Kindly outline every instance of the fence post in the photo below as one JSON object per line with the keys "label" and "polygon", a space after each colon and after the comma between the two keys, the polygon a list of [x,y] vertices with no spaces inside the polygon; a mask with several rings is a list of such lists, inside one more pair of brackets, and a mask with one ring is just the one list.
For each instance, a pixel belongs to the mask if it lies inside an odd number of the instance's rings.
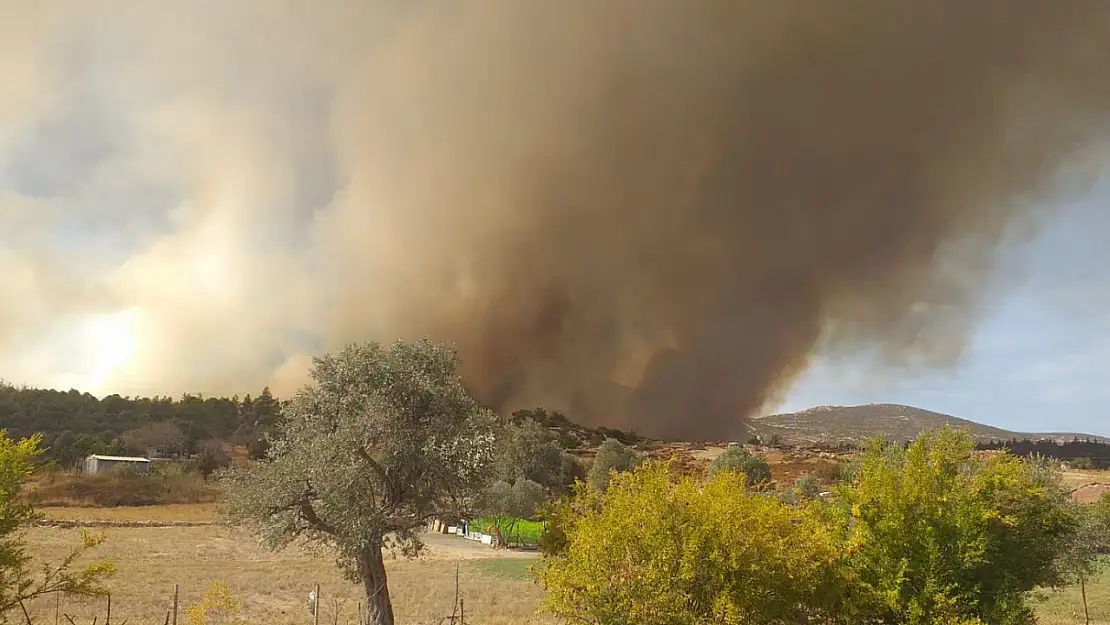
{"label": "fence post", "polygon": [[105,622],[105,625],[110,625],[111,613],[111,595],[109,592],[107,595],[107,614]]}
{"label": "fence post", "polygon": [[175,583],[174,589],[173,602],[172,621],[172,625],[177,625],[178,604],[179,594],[179,585]]}
{"label": "fence post", "polygon": [[319,625],[319,621],[320,593],[320,585],[316,583],[314,593],[315,591],[315,600],[313,614],[313,621],[314,625]]}

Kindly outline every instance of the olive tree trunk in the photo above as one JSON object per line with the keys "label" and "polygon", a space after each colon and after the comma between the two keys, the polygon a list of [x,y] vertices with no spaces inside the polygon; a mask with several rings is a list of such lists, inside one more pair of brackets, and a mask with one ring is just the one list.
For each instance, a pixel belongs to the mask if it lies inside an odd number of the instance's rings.
{"label": "olive tree trunk", "polygon": [[365,625],[394,625],[394,615],[388,588],[381,546],[375,545],[361,553],[359,560],[359,571],[363,583],[367,607]]}

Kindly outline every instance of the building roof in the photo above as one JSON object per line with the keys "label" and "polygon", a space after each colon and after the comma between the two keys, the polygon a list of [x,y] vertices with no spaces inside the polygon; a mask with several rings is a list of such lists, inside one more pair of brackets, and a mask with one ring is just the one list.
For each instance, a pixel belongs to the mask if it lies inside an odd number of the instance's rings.
{"label": "building roof", "polygon": [[131,462],[142,462],[146,463],[151,461],[149,459],[140,457],[130,457],[116,456],[94,454],[87,457],[90,458],[94,458],[100,460],[114,461]]}

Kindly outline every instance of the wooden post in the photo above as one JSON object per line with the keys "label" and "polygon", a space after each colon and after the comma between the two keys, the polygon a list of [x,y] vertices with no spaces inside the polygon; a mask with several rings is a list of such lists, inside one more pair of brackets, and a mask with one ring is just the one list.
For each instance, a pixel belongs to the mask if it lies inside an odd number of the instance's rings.
{"label": "wooden post", "polygon": [[55,618],[55,625],[59,625],[60,610],[60,606],[61,592],[56,593]]}
{"label": "wooden post", "polygon": [[179,596],[179,585],[175,583],[174,590],[173,600],[172,621],[171,620],[172,625],[177,625],[178,604]]}
{"label": "wooden post", "polygon": [[110,625],[111,613],[111,595],[109,592],[107,595],[107,614],[106,618],[105,625]]}
{"label": "wooden post", "polygon": [[320,593],[320,585],[316,583],[314,593],[315,591],[315,600],[313,614],[313,621],[314,625],[319,625],[319,621]]}

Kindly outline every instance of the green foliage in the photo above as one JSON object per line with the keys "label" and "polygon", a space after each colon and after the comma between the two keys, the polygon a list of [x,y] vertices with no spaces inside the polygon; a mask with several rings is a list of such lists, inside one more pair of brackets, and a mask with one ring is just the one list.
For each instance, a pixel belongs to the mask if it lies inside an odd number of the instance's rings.
{"label": "green foliage", "polygon": [[396,544],[408,556],[421,548],[415,532],[435,514],[466,518],[476,505],[493,457],[495,416],[470,397],[457,374],[458,358],[453,348],[423,340],[413,343],[398,342],[386,348],[376,343],[349,346],[341,351],[315,360],[310,383],[286,406],[266,461],[226,474],[227,499],[221,510],[231,519],[252,524],[270,547],[281,548],[300,536],[328,544],[336,549],[341,567],[350,578],[363,581],[374,622],[393,623],[381,548]]}
{"label": "green foliage", "polygon": [[1061,582],[1055,563],[1077,529],[1067,504],[1067,496],[1039,466],[1005,454],[983,459],[974,453],[974,441],[964,433],[947,429],[934,433],[924,433],[907,449],[874,441],[861,456],[856,483],[839,489],[838,500],[844,515],[851,520],[846,547],[850,556],[846,563],[856,583],[854,594],[862,599],[859,611],[882,616],[882,622],[921,625],[943,622],[1028,623],[1031,617],[1025,594],[1039,586],[1049,586]]}
{"label": "green foliage", "polygon": [[821,480],[814,475],[803,475],[796,480],[794,486],[799,496],[808,499],[815,499],[822,491]]}
{"label": "green foliage", "polygon": [[709,472],[714,474],[724,471],[738,472],[747,477],[746,481],[749,486],[756,486],[765,485],[771,481],[771,473],[769,464],[761,457],[750,453],[741,446],[731,446],[710,463]]}
{"label": "green foliage", "polygon": [[[572,623],[610,624],[803,623],[898,625],[1030,624],[1029,592],[1075,579],[1064,558],[1079,542],[1096,540],[1080,526],[1078,514],[1050,463],[1023,460],[1006,454],[984,458],[974,453],[974,441],[960,431],[927,432],[907,448],[876,441],[867,447],[831,503],[809,500],[798,504],[751,490],[742,470],[717,470],[702,485],[688,477],[674,479],[663,465],[651,463],[630,474],[617,474],[605,492],[588,484],[578,485],[575,496],[548,507],[543,514],[548,523],[540,540],[547,567],[540,575],[549,591],[548,609]],[[1093,528],[1102,508],[1087,509]],[[813,490],[799,483],[798,491]]]}
{"label": "green foliage", "polygon": [[32,473],[35,459],[42,454],[39,435],[16,441],[7,437],[6,431],[0,429],[0,623],[9,622],[10,614],[18,609],[25,612],[25,603],[35,598],[60,592],[77,596],[93,596],[105,593],[104,580],[115,572],[114,563],[108,560],[95,561],[79,569],[75,567],[77,561],[103,542],[103,536],[82,531],[82,544],[71,551],[56,565],[35,566],[26,551],[21,531],[38,518],[36,511],[22,496],[22,484]]}
{"label": "green foliage", "polygon": [[511,544],[526,545],[537,545],[544,530],[544,522],[510,516],[482,516],[470,520],[470,528],[475,531],[480,531],[487,534],[491,528],[497,528],[504,540]]}
{"label": "green foliage", "polygon": [[[64,469],[72,469],[88,455],[95,453],[114,455],[146,454],[149,447],[163,448],[166,453],[194,453],[200,441],[215,438],[246,444],[260,440],[265,433],[272,431],[280,413],[280,404],[267,389],[255,400],[223,397],[207,397],[185,394],[179,400],[166,397],[134,398],[111,395],[102,399],[75,390],[61,391],[16,387],[0,383],[0,420],[14,437],[22,437],[43,432],[44,459],[57,461]],[[160,431],[167,436],[150,436]]]}
{"label": "green foliage", "polygon": [[528,519],[534,517],[545,500],[544,488],[537,483],[527,479],[522,478],[515,480],[512,484],[502,481],[495,482],[486,490],[484,508],[488,512],[498,516],[518,517]]}
{"label": "green foliage", "polygon": [[760,445],[761,441],[758,435],[753,434],[746,439],[745,443],[749,445]]}
{"label": "green foliage", "polygon": [[1073,459],[1069,463],[1072,468],[1078,470],[1093,470],[1095,467],[1091,458],[1083,457]]}
{"label": "green foliage", "polygon": [[616,439],[610,438],[603,441],[598,449],[587,474],[587,480],[597,490],[604,491],[608,485],[612,472],[629,472],[641,463],[642,457],[633,449],[626,446]]}
{"label": "green foliage", "polygon": [[562,450],[556,434],[536,421],[526,418],[518,423],[510,423],[499,432],[493,474],[495,480],[511,483],[522,479],[536,483],[548,489],[558,491],[572,483],[577,474],[574,469],[575,459]]}
{"label": "green foliage", "polygon": [[606,493],[583,484],[574,503],[565,503],[563,508],[574,513],[561,525],[568,545],[562,555],[549,557],[539,574],[548,592],[547,609],[571,623],[609,624],[794,623],[832,615],[825,607],[832,594],[830,566],[838,557],[835,537],[809,510],[789,507],[770,497],[747,496],[744,476],[728,471],[717,474],[703,487],[687,477],[672,483],[666,465],[649,462],[635,472],[615,475]]}

